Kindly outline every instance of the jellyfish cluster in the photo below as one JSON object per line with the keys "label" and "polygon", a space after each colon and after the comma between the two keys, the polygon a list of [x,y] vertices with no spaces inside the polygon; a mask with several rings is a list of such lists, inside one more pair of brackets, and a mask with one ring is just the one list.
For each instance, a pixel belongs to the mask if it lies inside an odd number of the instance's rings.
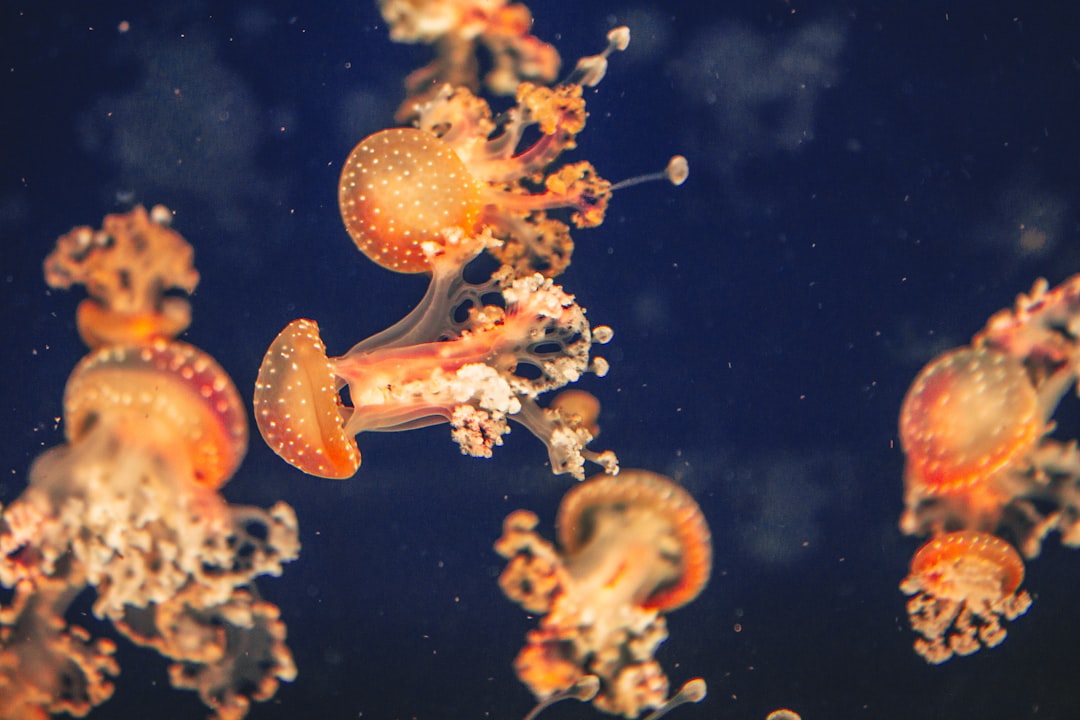
{"label": "jellyfish cluster", "polygon": [[[361,254],[390,272],[430,275],[428,290],[414,309],[394,325],[359,342],[341,356],[329,356],[315,320],[294,319],[269,346],[259,372],[254,397],[256,422],[265,441],[282,458],[305,473],[343,479],[358,473],[362,457],[355,436],[366,431],[404,431],[444,423],[463,454],[488,458],[516,422],[545,443],[552,472],[584,481],[589,463],[603,472],[568,492],[559,515],[559,549],[534,532],[539,520],[527,510],[511,514],[495,550],[509,561],[499,586],[528,611],[545,615],[514,663],[518,676],[542,706],[573,696],[612,714],[634,718],[651,709],[661,714],[685,702],[704,698],[704,680],[697,679],[673,696],[654,652],[667,636],[663,615],[693,599],[707,583],[711,568],[711,537],[703,515],[689,494],[668,478],[643,470],[621,471],[615,453],[590,448],[598,433],[599,401],[591,394],[569,388],[543,404],[542,395],[559,391],[589,373],[604,376],[609,364],[593,350],[613,337],[611,328],[590,323],[575,296],[554,281],[572,261],[571,229],[600,225],[615,186],[600,177],[588,161],[560,165],[562,151],[574,147],[587,118],[582,89],[604,77],[608,55],[627,47],[629,30],[616,28],[602,53],[583,59],[566,80],[552,87],[517,78],[515,104],[495,117],[487,102],[473,93],[472,84],[441,84],[407,101],[414,126],[380,131],[360,141],[345,160],[339,182],[339,205],[345,229]],[[425,23],[434,3],[383,3],[384,15],[393,26],[409,6],[412,29]],[[465,266],[486,251],[499,267],[481,282],[466,281]],[[686,162],[678,157],[661,176],[677,184],[686,179]]]}
{"label": "jellyfish cluster", "polygon": [[[336,356],[326,350],[317,321],[301,318],[288,323],[265,352],[254,390],[254,415],[262,440],[287,463],[313,476],[348,479],[361,469],[359,434],[446,425],[462,454],[488,458],[516,423],[544,442],[552,472],[579,481],[562,500],[553,544],[536,531],[540,519],[525,509],[510,514],[494,550],[508,562],[498,583],[506,596],[540,618],[512,666],[535,700],[530,720],[554,702],[574,698],[615,716],[655,718],[706,695],[705,680],[690,677],[675,693],[654,654],[668,636],[665,615],[697,598],[712,574],[711,533],[699,506],[674,480],[646,470],[621,470],[615,453],[590,447],[599,434],[600,401],[587,392],[567,388],[589,372],[603,377],[609,364],[594,351],[612,337],[556,279],[572,260],[571,230],[599,226],[615,189],[656,177],[679,185],[688,176],[685,158],[674,157],[664,172],[612,185],[588,161],[561,162],[563,151],[574,148],[587,118],[583,89],[601,82],[610,56],[630,42],[627,28],[611,30],[605,50],[584,59],[558,84],[559,55],[532,34],[529,8],[504,1],[384,0],[379,5],[395,40],[432,44],[438,57],[408,78],[398,126],[361,140],[343,163],[338,194],[344,229],[362,254],[389,272],[429,275],[428,292],[403,319]],[[261,598],[254,579],[277,574],[299,554],[297,516],[284,502],[267,509],[229,505],[219,491],[237,471],[248,447],[247,411],[228,374],[206,352],[177,339],[192,321],[189,296],[199,281],[190,244],[171,227],[172,213],[162,206],[106,216],[100,229],[79,226],[59,239],[43,270],[52,288],[86,287],[75,325],[90,351],[73,370],[64,391],[64,443],[36,458],[24,493],[0,512],[0,583],[13,591],[10,603],[0,606],[0,718],[22,720],[62,712],[82,717],[113,695],[117,645],[68,620],[78,596],[92,590],[94,618],[111,623],[119,635],[168,658],[171,685],[195,691],[217,719],[241,718],[297,675],[279,609]],[[466,279],[466,267],[485,252],[497,267],[482,280]],[[513,105],[496,114],[478,92],[514,95]],[[480,83],[478,52],[491,69]],[[600,471],[585,481],[589,464]]]}
{"label": "jellyfish cluster", "polygon": [[1025,613],[1033,601],[1022,588],[1026,561],[1037,557],[1047,536],[1055,530],[1064,546],[1080,547],[1080,450],[1075,439],[1057,437],[1054,416],[1064,396],[1076,387],[1080,365],[1080,276],[1073,276],[1054,288],[1041,279],[1011,307],[995,314],[967,346],[950,350],[931,361],[911,384],[900,413],[900,439],[906,455],[904,509],[899,525],[905,534],[930,537],[916,552],[900,589],[910,597],[907,613],[918,636],[914,649],[933,664],[1000,644],[1007,635],[1003,624]]}

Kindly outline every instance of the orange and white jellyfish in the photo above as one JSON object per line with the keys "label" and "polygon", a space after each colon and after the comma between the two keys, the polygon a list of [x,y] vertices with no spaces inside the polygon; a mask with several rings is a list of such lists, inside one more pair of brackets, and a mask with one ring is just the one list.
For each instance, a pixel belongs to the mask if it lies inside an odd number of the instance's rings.
{"label": "orange and white jellyfish", "polygon": [[[526,644],[514,662],[518,676],[540,701],[558,695],[593,674],[601,683],[593,704],[607,712],[633,718],[652,708],[670,708],[668,679],[653,655],[668,635],[663,615],[693,600],[705,586],[711,573],[711,535],[701,510],[689,493],[668,478],[645,470],[623,470],[619,476],[599,475],[571,489],[562,499],[556,523],[559,550],[535,531],[539,519],[532,513],[520,509],[506,518],[502,537],[495,544],[496,551],[509,561],[498,582],[504,593],[527,611],[543,615],[538,628],[528,633]],[[696,680],[670,700],[675,704],[704,697],[704,682]]]}
{"label": "orange and white jellyfish", "polygon": [[1029,594],[1019,589],[1024,577],[1024,563],[1012,545],[993,535],[976,531],[957,531],[935,536],[918,550],[911,561],[910,572],[900,585],[904,593],[911,596],[907,608],[911,626],[921,637],[915,641],[915,651],[931,663],[940,664],[954,655],[969,655],[984,647],[995,647],[1005,639],[1006,631],[1002,623],[1013,620],[1025,613],[1032,603]]}
{"label": "orange and white jellyfish", "polygon": [[1045,281],[1038,281],[1029,295],[1019,295],[1014,308],[996,313],[970,345],[944,353],[926,366],[910,387],[900,415],[900,438],[907,460],[905,471],[905,511],[900,522],[903,532],[917,535],[969,529],[1004,535],[1012,540],[1026,557],[1036,556],[1047,533],[1057,528],[1066,544],[1080,546],[1080,456],[1074,443],[1052,437],[1054,411],[1080,373],[1080,347],[1075,330],[1080,324],[1080,275],[1050,291]]}
{"label": "orange and white jellyfish", "polygon": [[[460,276],[435,295],[429,292],[417,310],[393,327],[358,344],[341,357],[328,358],[315,321],[295,320],[271,344],[260,368],[255,391],[255,418],[264,439],[279,456],[307,473],[324,477],[349,477],[356,472],[362,460],[354,436],[365,431],[403,431],[447,422],[463,454],[487,458],[509,430],[508,419],[521,423],[546,444],[553,471],[582,478],[587,458],[616,473],[618,463],[613,453],[595,453],[585,448],[592,439],[589,429],[554,410],[538,407],[536,396],[575,381],[585,372],[606,373],[606,361],[589,355],[593,344],[607,342],[612,334],[607,327],[591,327],[573,297],[539,274],[517,278],[505,268],[482,285],[467,284]],[[340,391],[347,385],[351,406],[344,404]]]}
{"label": "orange and white jellyfish", "polygon": [[[158,337],[136,344],[105,344],[82,359],[70,376],[64,394],[65,443],[41,454],[32,465],[27,490],[0,513],[0,583],[16,591],[12,606],[0,611],[0,709],[3,717],[38,718],[41,712],[67,711],[82,714],[112,694],[107,677],[117,672],[110,643],[92,642],[86,630],[65,625],[64,614],[74,597],[87,586],[96,589],[93,613],[139,644],[151,646],[174,660],[174,685],[197,688],[205,702],[225,717],[242,717],[250,700],[269,697],[280,680],[290,680],[296,673],[275,607],[258,600],[253,579],[262,574],[276,575],[299,551],[295,513],[283,502],[267,510],[229,505],[217,491],[235,472],[247,448],[247,415],[232,380],[210,356],[191,345]],[[131,238],[117,237],[127,228],[143,233],[139,212],[128,223],[116,222],[112,241],[94,252],[129,252]]]}
{"label": "orange and white jellyfish", "polygon": [[491,66],[484,79],[485,86],[495,94],[511,95],[522,80],[551,83],[558,73],[561,62],[556,49],[530,34],[532,15],[523,3],[508,4],[506,0],[380,0],[379,4],[383,17],[389,25],[391,38],[398,42],[431,44],[436,49],[436,58],[429,64],[411,73],[405,80],[407,96],[397,113],[397,120],[402,123],[415,116],[417,106],[427,101],[445,84],[479,90],[479,73],[478,46],[484,46],[490,54]]}
{"label": "orange and white jellyfish", "polygon": [[[359,142],[344,163],[339,186],[339,205],[347,229],[359,249],[381,266],[403,273],[440,272],[437,256],[451,255],[450,271],[487,247],[499,260],[523,273],[537,271],[556,277],[569,263],[573,245],[567,224],[547,213],[560,208],[571,211],[570,221],[578,228],[598,226],[602,221],[614,186],[598,176],[590,163],[584,161],[551,168],[563,151],[575,147],[575,137],[584,129],[586,117],[582,86],[597,83],[603,75],[608,53],[626,47],[630,31],[620,27],[609,34],[609,48],[602,54],[583,59],[569,80],[553,88],[523,82],[517,90],[517,104],[494,120],[488,104],[464,87],[442,86],[437,94],[419,108],[418,128],[396,128],[378,132]],[[679,185],[686,177],[686,162],[681,157],[661,175]],[[519,149],[525,132],[535,125],[541,135],[530,147]]]}

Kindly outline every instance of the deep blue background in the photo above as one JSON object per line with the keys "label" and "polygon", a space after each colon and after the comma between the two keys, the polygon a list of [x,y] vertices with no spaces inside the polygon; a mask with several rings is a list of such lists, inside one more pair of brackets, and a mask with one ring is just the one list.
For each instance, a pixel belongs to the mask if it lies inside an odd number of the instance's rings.
{"label": "deep blue background", "polygon": [[[711,687],[707,701],[675,717],[754,719],[787,704],[808,720],[843,718],[1079,718],[1080,556],[1050,541],[1025,582],[1037,601],[1000,648],[931,668],[913,653],[898,584],[917,542],[898,533],[902,461],[895,436],[898,407],[911,378],[937,351],[966,342],[985,320],[1041,275],[1056,283],[1080,268],[1078,100],[1080,16],[1068,3],[958,3],[563,1],[535,1],[536,34],[558,46],[566,62],[599,49],[611,25],[631,24],[635,40],[589,100],[590,120],[576,153],[613,180],[658,168],[676,151],[691,158],[691,179],[679,190],[653,183],[620,192],[603,227],[578,233],[573,267],[561,279],[598,322],[615,328],[610,376],[583,383],[604,401],[602,446],[617,450],[625,467],[643,466],[677,475],[702,503],[715,535],[714,580],[697,602],[669,617],[671,637],[659,654],[674,683],[701,674]],[[422,293],[424,280],[384,272],[355,252],[337,217],[336,184],[341,162],[358,139],[390,123],[404,74],[429,59],[428,48],[391,44],[372,1],[334,4],[291,2],[70,4],[5,2],[0,17],[0,285],[3,449],[0,501],[9,502],[22,490],[31,459],[63,438],[57,423],[64,379],[83,351],[72,322],[80,293],[50,293],[41,279],[41,262],[59,234],[136,203],[166,203],[195,249],[201,277],[188,339],[217,357],[247,398],[266,345],[290,319],[317,318],[334,353],[402,317]],[[284,498],[300,513],[302,558],[259,586],[282,610],[301,675],[251,718],[521,718],[533,703],[510,664],[532,620],[502,596],[494,582],[503,564],[490,548],[508,511],[535,509],[548,533],[568,480],[548,475],[542,446],[518,428],[490,462],[460,457],[444,428],[360,438],[365,467],[348,482],[313,479],[283,465],[255,436],[246,463],[224,491],[231,501],[265,505]],[[201,718],[197,699],[167,687],[164,660],[124,645],[117,696],[92,717]],[[568,704],[546,712],[549,719],[599,716]],[[1062,433],[1080,428],[1075,407],[1064,407]],[[1045,242],[1033,251],[1020,241],[1034,229]]]}

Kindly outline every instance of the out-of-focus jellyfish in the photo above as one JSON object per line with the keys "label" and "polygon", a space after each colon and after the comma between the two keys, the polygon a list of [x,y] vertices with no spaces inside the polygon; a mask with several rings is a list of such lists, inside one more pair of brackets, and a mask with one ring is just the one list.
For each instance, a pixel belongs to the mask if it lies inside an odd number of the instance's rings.
{"label": "out-of-focus jellyfish", "polygon": [[77,227],[58,239],[56,247],[45,261],[45,278],[50,287],[66,289],[77,283],[85,286],[89,296],[80,303],[77,312],[77,327],[84,342],[92,348],[110,344],[137,343],[156,338],[174,338],[188,327],[191,319],[190,304],[185,298],[165,295],[170,288],[192,293],[200,278],[193,265],[193,250],[181,235],[168,227],[172,216],[166,207],[158,205],[149,214],[141,205],[128,213],[107,215],[100,230],[85,226]]}
{"label": "out-of-focus jellyfish", "polygon": [[1080,275],[1051,290],[1043,279],[1037,282],[1029,295],[1019,295],[1014,307],[995,314],[970,345],[950,351],[929,363],[910,387],[900,415],[900,439],[907,458],[905,473],[905,509],[900,524],[905,533],[918,535],[968,529],[1001,535],[1015,544],[1025,557],[1037,557],[1044,537],[1057,528],[1065,545],[1080,546],[1080,452],[1075,441],[1053,438],[1053,415],[1066,392],[1075,384],[1080,365]]}
{"label": "out-of-focus jellyfish", "polygon": [[561,61],[555,48],[530,34],[532,14],[524,4],[508,4],[506,0],[466,0],[455,2],[440,0],[380,0],[379,4],[383,17],[389,25],[391,38],[400,42],[434,45],[436,57],[431,63],[411,73],[405,80],[407,96],[398,111],[396,119],[402,123],[415,116],[417,107],[427,101],[445,84],[479,90],[479,64],[476,47],[484,46],[490,54],[491,66],[483,81],[489,91],[502,95],[512,94],[522,80],[530,80],[546,84],[552,82],[558,73]]}
{"label": "out-of-focus jellyfish", "polygon": [[534,531],[539,519],[530,511],[518,510],[507,517],[495,550],[509,561],[498,582],[504,593],[527,611],[543,615],[538,628],[530,632],[514,664],[518,676],[540,701],[558,695],[593,674],[600,680],[600,688],[592,703],[607,712],[633,718],[650,709],[670,709],[683,702],[700,700],[705,694],[704,681],[693,680],[669,700],[669,681],[653,654],[668,635],[663,615],[693,600],[706,585],[711,571],[711,535],[699,507],[689,493],[664,476],[643,470],[624,470],[618,477],[599,475],[569,490],[560,506],[556,523],[559,549]]}
{"label": "out-of-focus jellyfish", "polygon": [[1036,281],[1030,293],[1019,295],[1013,307],[996,313],[967,346],[948,351],[929,363],[914,381],[904,401],[900,417],[901,444],[906,454],[904,511],[900,524],[905,534],[933,536],[913,557],[911,572],[900,587],[913,598],[907,604],[912,625],[921,635],[915,649],[934,664],[1002,642],[1006,634],[1001,620],[1011,620],[1026,611],[1032,601],[1026,592],[1017,592],[1025,571],[1021,557],[1036,558],[1048,533],[1057,529],[1065,546],[1080,547],[1080,451],[1075,440],[1055,438],[1053,416],[1080,371],[1080,278],[1076,275],[1051,290],[1045,280]]}
{"label": "out-of-focus jellyfish", "polygon": [[1029,594],[1019,589],[1024,577],[1023,561],[1013,546],[998,537],[979,531],[958,531],[938,535],[922,546],[912,558],[910,572],[899,587],[910,597],[907,607],[912,628],[922,636],[915,643],[915,650],[930,663],[940,664],[954,655],[970,655],[981,648],[998,646],[1007,635],[1001,622],[1013,620],[1026,612],[1032,603]]}
{"label": "out-of-focus jellyfish", "polygon": [[[260,574],[276,575],[299,551],[295,513],[283,502],[267,510],[229,505],[217,491],[236,471],[247,447],[246,413],[229,375],[209,356],[196,347],[170,339],[160,322],[151,334],[116,330],[140,325],[128,310],[103,304],[80,316],[80,330],[100,346],[77,364],[64,391],[65,443],[40,455],[31,467],[28,488],[0,514],[0,583],[15,590],[13,604],[0,612],[0,718],[37,718],[50,711],[84,714],[113,693],[108,677],[118,672],[110,641],[91,641],[87,630],[65,624],[65,612],[84,587],[95,588],[94,616],[111,621],[122,634],[173,659],[172,684],[197,689],[202,700],[222,718],[242,718],[250,702],[273,696],[279,680],[291,680],[296,673],[276,607],[259,599],[253,580]],[[145,248],[171,247],[180,258],[182,238],[156,221],[169,213],[138,208],[130,214],[106,218],[107,240],[87,246],[95,258],[79,281],[110,286],[122,274],[121,294],[135,287],[150,288],[162,272],[162,261]],[[58,254],[67,254],[73,237],[103,238],[102,234],[77,229],[64,237],[46,265],[54,273]],[[123,336],[119,345],[102,341]]]}
{"label": "out-of-focus jellyfish", "polygon": [[796,712],[786,708],[782,708],[772,711],[767,715],[766,720],[801,720],[801,716]]}

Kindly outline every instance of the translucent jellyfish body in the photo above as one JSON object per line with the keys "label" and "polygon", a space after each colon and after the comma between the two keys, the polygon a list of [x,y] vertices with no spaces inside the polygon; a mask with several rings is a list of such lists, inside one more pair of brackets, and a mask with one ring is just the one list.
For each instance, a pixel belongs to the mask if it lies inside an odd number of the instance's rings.
{"label": "translucent jellyfish body", "polygon": [[[664,707],[669,699],[669,681],[653,654],[668,635],[663,615],[693,600],[707,584],[711,569],[711,535],[700,509],[689,493],[664,476],[642,470],[624,470],[617,477],[599,475],[568,491],[560,506],[557,521],[558,549],[534,531],[539,521],[533,513],[519,509],[505,519],[503,534],[494,547],[509,563],[498,581],[504,593],[527,611],[543,615],[537,628],[528,634],[526,644],[515,661],[515,672],[539,700],[559,695],[592,674],[601,682],[593,704],[607,712],[633,718],[647,710]],[[704,697],[704,683],[690,686],[679,702]]]}
{"label": "translucent jellyfish body", "polygon": [[[255,416],[264,440],[285,460],[308,473],[325,477],[349,477],[357,471],[361,457],[353,436],[366,431],[401,431],[449,422],[452,436],[465,454],[487,458],[509,430],[508,419],[521,423],[546,443],[553,471],[582,477],[585,460],[597,462],[614,472],[618,466],[613,454],[586,450],[593,434],[570,414],[537,406],[536,397],[575,381],[586,371],[606,373],[606,362],[590,355],[592,344],[610,339],[608,328],[591,328],[573,297],[539,274],[520,278],[505,270],[480,286],[466,283],[459,273],[441,283],[434,283],[422,303],[399,324],[360,343],[340,357],[328,358],[315,321],[295,320],[276,339],[265,355],[255,389]],[[351,405],[346,405],[339,391],[346,385]]]}

